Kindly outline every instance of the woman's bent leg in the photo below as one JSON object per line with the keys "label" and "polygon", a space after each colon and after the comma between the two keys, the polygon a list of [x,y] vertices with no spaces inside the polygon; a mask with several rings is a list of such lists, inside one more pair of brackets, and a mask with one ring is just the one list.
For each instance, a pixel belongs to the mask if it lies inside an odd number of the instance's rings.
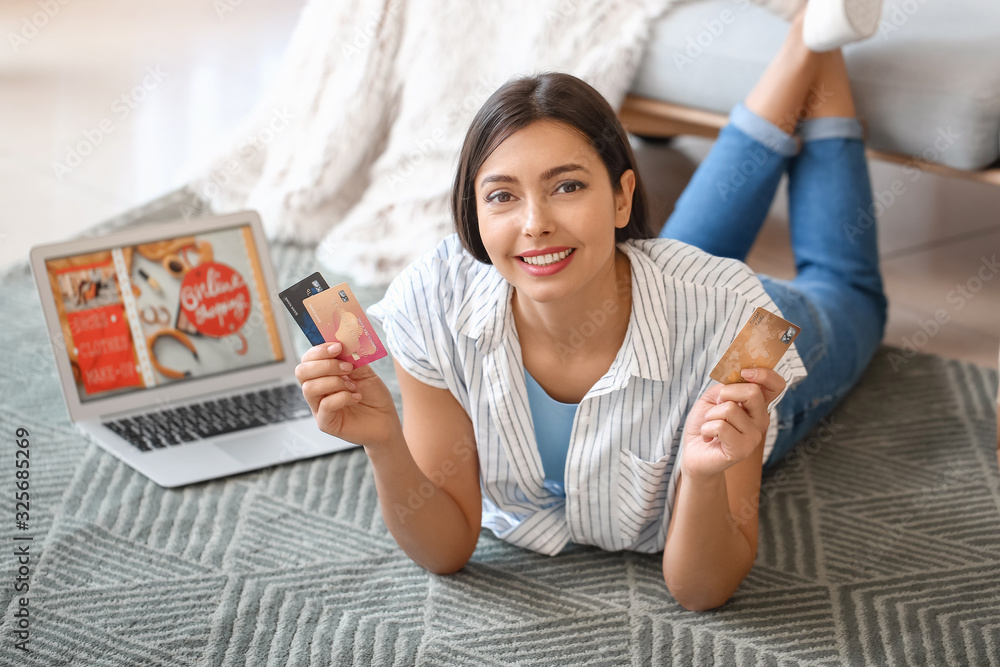
{"label": "woman's bent leg", "polygon": [[790,26],[782,47],[742,104],[731,112],[729,125],[723,129],[710,154],[700,166],[679,199],[660,236],[688,242],[715,255],[744,260],[748,253],[764,221],[789,158],[798,152],[798,143],[791,135],[799,118],[815,106],[805,104],[814,95],[813,83],[821,69],[824,55],[810,52],[802,43],[802,23],[805,11],[800,11]]}
{"label": "woman's bent leg", "polygon": [[886,317],[886,302],[880,273],[871,189],[860,126],[855,118],[828,118],[809,120],[802,127],[803,149],[789,167],[790,229],[798,276],[789,282],[762,277],[763,285],[787,318],[803,328],[795,343],[810,376],[789,390],[779,407],[778,439],[766,465],[774,465],[843,398],[860,377],[882,339]]}
{"label": "woman's bent leg", "polygon": [[709,154],[698,168],[677,202],[660,235],[688,243],[715,255],[744,260],[750,249],[764,221],[789,158],[797,153],[798,145],[794,138],[740,104],[731,111],[729,124],[723,128]]}
{"label": "woman's bent leg", "polygon": [[836,339],[832,341],[839,353],[838,363],[855,379],[863,371],[883,336],[887,305],[881,275],[871,187],[859,122],[852,118],[820,118],[806,122],[802,129],[803,150],[790,167],[789,181],[791,242],[797,267],[796,287],[811,296],[816,304],[824,309],[835,324]]}

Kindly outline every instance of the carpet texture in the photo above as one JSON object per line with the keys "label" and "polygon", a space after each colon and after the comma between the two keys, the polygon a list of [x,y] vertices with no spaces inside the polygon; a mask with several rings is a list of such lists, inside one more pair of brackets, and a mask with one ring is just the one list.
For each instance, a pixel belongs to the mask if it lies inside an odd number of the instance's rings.
{"label": "carpet texture", "polygon": [[[727,605],[708,613],[688,613],[673,601],[663,584],[658,557],[575,546],[554,559],[512,547],[484,532],[471,562],[455,576],[430,575],[407,559],[383,526],[368,460],[359,449],[175,490],[161,489],[83,438],[68,422],[30,273],[23,265],[6,272],[0,293],[4,325],[0,330],[3,451],[0,484],[11,515],[2,521],[0,664],[6,665],[780,665],[997,665],[1000,652],[1000,484],[995,453],[997,372],[920,353],[893,368],[890,348],[880,349],[863,379],[827,422],[800,443],[797,457],[763,480],[759,556],[751,573]],[[14,530],[14,431],[19,426],[30,431],[30,530]],[[199,206],[183,190],[106,225],[199,214]],[[282,286],[313,270],[312,249],[271,246]],[[14,535],[30,535],[30,592],[15,594]],[[14,648],[19,596],[29,597],[30,635],[27,654]],[[382,359],[377,371],[396,390],[390,361]],[[370,305],[379,293],[357,289],[359,300]]]}

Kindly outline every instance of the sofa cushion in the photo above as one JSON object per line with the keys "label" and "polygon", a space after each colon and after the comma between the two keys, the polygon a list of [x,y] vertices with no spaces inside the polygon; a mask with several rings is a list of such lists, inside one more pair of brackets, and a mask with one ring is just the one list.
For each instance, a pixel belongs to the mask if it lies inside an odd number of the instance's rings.
{"label": "sofa cushion", "polygon": [[[843,48],[858,112],[869,128],[868,144],[874,149],[917,156],[962,170],[982,169],[1000,158],[1000,3],[980,0],[885,0],[879,31],[870,39]],[[653,34],[631,90],[635,94],[687,106],[725,113],[746,96],[782,44],[789,24],[746,0],[708,0],[679,6],[665,14],[653,27]]]}

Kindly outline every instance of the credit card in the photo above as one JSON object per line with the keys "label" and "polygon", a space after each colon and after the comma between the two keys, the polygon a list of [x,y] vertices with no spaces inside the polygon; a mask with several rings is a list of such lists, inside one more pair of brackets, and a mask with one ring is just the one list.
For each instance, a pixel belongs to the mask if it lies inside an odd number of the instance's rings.
{"label": "credit card", "polygon": [[316,272],[301,281],[279,293],[279,297],[286,308],[312,345],[318,345],[325,342],[323,337],[315,323],[306,310],[302,302],[307,298],[328,289],[328,285],[320,273]]}
{"label": "credit card", "polygon": [[355,368],[365,365],[387,356],[387,351],[375,333],[373,328],[359,303],[347,283],[341,283],[329,289],[305,299],[303,303],[307,313],[315,323],[324,341],[329,343],[340,342],[344,349],[339,358],[353,363]]}
{"label": "credit card", "polygon": [[763,367],[773,370],[790,345],[801,331],[799,327],[762,308],[756,308],[709,376],[723,384],[745,382],[741,375],[741,369]]}

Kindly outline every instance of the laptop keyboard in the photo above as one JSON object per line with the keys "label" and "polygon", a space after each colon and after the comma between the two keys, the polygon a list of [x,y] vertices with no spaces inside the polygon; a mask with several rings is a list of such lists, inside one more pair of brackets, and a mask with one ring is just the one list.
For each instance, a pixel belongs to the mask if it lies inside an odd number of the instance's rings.
{"label": "laptop keyboard", "polygon": [[145,414],[104,423],[104,425],[142,451],[150,451],[247,429],[281,422],[310,415],[310,410],[297,384],[287,384],[257,391]]}

